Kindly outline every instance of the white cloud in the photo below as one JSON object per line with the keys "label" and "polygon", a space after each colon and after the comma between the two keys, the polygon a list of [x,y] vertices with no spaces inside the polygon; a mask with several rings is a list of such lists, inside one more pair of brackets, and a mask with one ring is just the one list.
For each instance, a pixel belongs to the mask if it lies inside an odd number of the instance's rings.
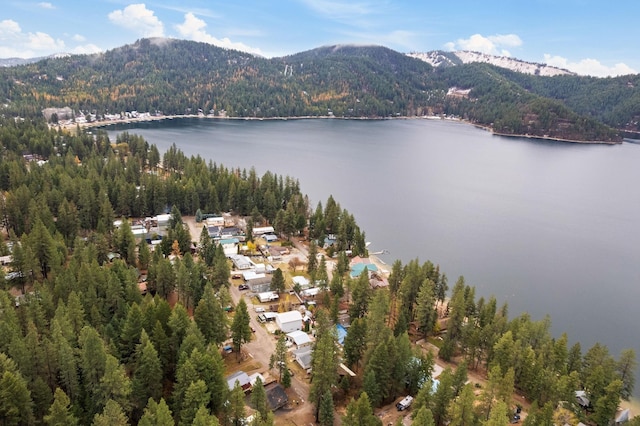
{"label": "white cloud", "polygon": [[58,39],[57,40],[45,33],[41,32],[37,32],[35,33],[28,33],[27,35],[29,48],[39,51],[59,51],[64,49],[65,45],[63,41]]}
{"label": "white cloud", "polygon": [[21,33],[21,28],[19,24],[15,21],[11,20],[4,20],[0,22],[0,37],[5,37],[15,35]]}
{"label": "white cloud", "polygon": [[511,52],[505,48],[520,47],[523,43],[519,36],[515,34],[500,34],[489,36],[484,36],[480,34],[475,34],[467,39],[459,39],[455,42],[449,42],[444,45],[447,50],[465,50],[474,51],[487,54],[503,56],[511,56]]}
{"label": "white cloud", "polygon": [[164,26],[152,10],[146,8],[144,3],[134,4],[129,5],[122,10],[116,10],[108,14],[109,21],[117,25],[135,32],[145,37],[164,37]]}
{"label": "white cloud", "polygon": [[25,58],[41,56],[63,51],[65,48],[65,44],[63,40],[54,38],[48,34],[43,32],[23,32],[19,24],[12,20],[4,20],[0,22],[0,57],[18,57]]}
{"label": "white cloud", "polygon": [[79,34],[74,34],[72,37],[73,40],[77,42],[83,42],[87,39],[85,37]]}
{"label": "white cloud", "polygon": [[55,9],[55,7],[52,3],[48,2],[41,2],[37,4],[40,8],[47,9]]}
{"label": "white cloud", "polygon": [[187,13],[183,23],[175,26],[181,37],[192,40],[207,43],[225,48],[238,50],[258,55],[262,55],[260,48],[253,48],[240,42],[233,42],[227,37],[219,39],[207,33],[205,29],[207,25],[205,21],[197,17],[192,13]]}
{"label": "white cloud", "polygon": [[583,59],[576,62],[571,62],[566,58],[559,56],[553,56],[549,54],[544,54],[544,62],[549,65],[569,70],[581,75],[586,75],[598,77],[617,76],[622,75],[635,74],[638,72],[624,63],[618,63],[610,67],[603,64],[598,60],[589,58]]}

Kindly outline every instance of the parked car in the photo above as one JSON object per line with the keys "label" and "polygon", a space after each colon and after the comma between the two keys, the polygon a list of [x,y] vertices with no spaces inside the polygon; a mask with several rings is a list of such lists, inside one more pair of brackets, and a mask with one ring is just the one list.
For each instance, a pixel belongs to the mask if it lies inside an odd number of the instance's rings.
{"label": "parked car", "polygon": [[248,290],[249,288],[250,287],[246,284],[240,284],[239,286],[239,290]]}
{"label": "parked car", "polygon": [[264,307],[258,306],[256,307],[255,308],[255,312],[258,313],[264,313],[265,311]]}

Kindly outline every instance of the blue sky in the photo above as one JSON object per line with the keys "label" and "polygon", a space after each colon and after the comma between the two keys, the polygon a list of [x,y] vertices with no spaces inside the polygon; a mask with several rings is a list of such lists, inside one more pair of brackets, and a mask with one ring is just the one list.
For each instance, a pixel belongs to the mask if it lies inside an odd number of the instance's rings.
{"label": "blue sky", "polygon": [[115,0],[52,0],[43,2],[26,0],[4,0],[0,13],[0,58],[41,56],[56,53],[95,53],[131,43],[142,37],[159,36],[201,41],[271,57],[287,55],[325,45],[343,43],[383,45],[401,52],[423,52],[433,50],[473,50],[559,66],[586,75],[606,76],[640,72],[640,46],[638,42],[637,23],[640,12],[640,0],[460,0],[456,1],[412,0],[225,0],[153,0],[142,2]]}

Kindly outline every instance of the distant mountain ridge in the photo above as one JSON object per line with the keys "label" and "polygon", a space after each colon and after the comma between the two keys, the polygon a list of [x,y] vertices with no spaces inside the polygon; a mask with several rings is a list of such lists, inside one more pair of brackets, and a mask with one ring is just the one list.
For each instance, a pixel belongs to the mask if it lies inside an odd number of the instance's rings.
{"label": "distant mountain ridge", "polygon": [[436,51],[431,51],[423,53],[417,52],[408,53],[407,55],[424,61],[435,67],[442,67],[453,66],[477,62],[482,63],[486,63],[513,71],[527,74],[543,76],[572,75],[577,75],[577,74],[567,70],[543,64],[524,61],[514,58],[503,56],[498,56],[471,51],[456,51],[452,52]]}
{"label": "distant mountain ridge", "polygon": [[49,58],[25,65],[0,68],[0,96],[4,101],[2,114],[22,117],[41,116],[43,109],[69,107],[75,116],[81,115],[88,119],[101,119],[129,111],[148,112],[153,115],[198,114],[231,117],[317,117],[372,118],[438,116],[455,116],[490,129],[501,134],[583,141],[620,142],[624,131],[640,131],[640,75],[604,79],[564,74],[543,78],[552,68],[516,60],[502,61],[508,68],[492,65],[494,59],[477,54],[446,52],[432,52],[427,60],[379,46],[338,45],[321,47],[283,57],[269,59],[204,43],[174,39],[142,39],[99,54]]}

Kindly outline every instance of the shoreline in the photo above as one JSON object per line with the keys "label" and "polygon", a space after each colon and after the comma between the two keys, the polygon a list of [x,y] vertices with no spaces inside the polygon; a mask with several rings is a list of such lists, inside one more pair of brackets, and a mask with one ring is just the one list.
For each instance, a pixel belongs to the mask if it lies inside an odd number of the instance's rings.
{"label": "shoreline", "polygon": [[455,117],[425,116],[370,117],[346,117],[324,116],[303,116],[281,117],[240,117],[218,116],[199,114],[175,114],[171,115],[147,116],[136,118],[120,118],[122,119],[67,124],[63,125],[59,124],[55,125],[49,124],[49,128],[56,129],[71,130],[77,127],[83,128],[98,128],[121,124],[133,124],[166,120],[195,118],[202,119],[227,120],[262,121],[281,121],[296,120],[317,119],[375,121],[390,120],[424,120],[456,122],[464,123],[489,132],[493,135],[502,137],[532,139],[556,142],[586,144],[613,145],[623,144],[623,140],[617,141],[578,140],[522,134],[507,134],[494,131],[491,127]]}
{"label": "shoreline", "polygon": [[527,134],[510,134],[498,132],[494,131],[491,127],[475,123],[464,121],[472,125],[475,127],[489,132],[493,135],[502,137],[513,138],[535,139],[537,140],[559,142],[567,143],[590,144],[594,144],[613,145],[622,144],[625,140],[617,141],[607,141],[585,140],[578,140],[545,136],[539,136]]}

